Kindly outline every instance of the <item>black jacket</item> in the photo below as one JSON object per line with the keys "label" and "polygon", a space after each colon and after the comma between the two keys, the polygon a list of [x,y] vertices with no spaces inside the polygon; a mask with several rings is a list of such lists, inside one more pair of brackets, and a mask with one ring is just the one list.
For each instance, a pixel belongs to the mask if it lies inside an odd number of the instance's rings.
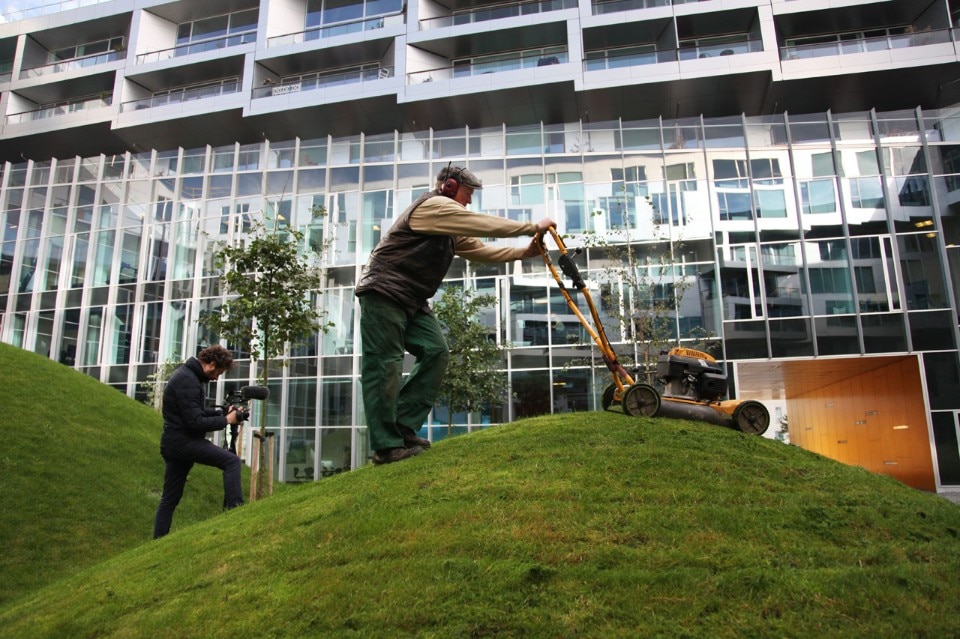
{"label": "black jacket", "polygon": [[173,373],[164,390],[162,411],[164,422],[164,435],[183,434],[199,439],[205,437],[206,432],[224,429],[227,424],[226,418],[215,409],[205,408],[206,386],[210,380],[203,371],[201,364],[196,358],[190,358]]}

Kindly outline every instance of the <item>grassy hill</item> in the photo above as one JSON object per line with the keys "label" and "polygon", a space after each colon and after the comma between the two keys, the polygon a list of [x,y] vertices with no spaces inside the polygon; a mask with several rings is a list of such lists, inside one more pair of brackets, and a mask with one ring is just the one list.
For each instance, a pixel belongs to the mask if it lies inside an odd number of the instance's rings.
{"label": "grassy hill", "polygon": [[[152,538],[152,522],[162,486],[163,462],[158,450],[163,421],[158,413],[87,376],[38,355],[0,343],[0,386],[5,392],[0,411],[0,433],[3,443],[0,453],[0,576],[0,605],[61,577],[68,575]],[[221,512],[222,482],[219,470],[199,466],[191,475],[185,496],[175,516],[174,530]]]}
{"label": "grassy hill", "polygon": [[791,446],[713,426],[677,421],[628,418],[614,413],[584,413],[527,420],[440,442],[425,454],[399,464],[364,468],[312,484],[289,488],[276,496],[212,518],[122,554],[0,608],[0,628],[10,637],[467,637],[870,637],[935,637],[960,635],[960,507],[935,495],[918,492],[891,479],[837,463]]}

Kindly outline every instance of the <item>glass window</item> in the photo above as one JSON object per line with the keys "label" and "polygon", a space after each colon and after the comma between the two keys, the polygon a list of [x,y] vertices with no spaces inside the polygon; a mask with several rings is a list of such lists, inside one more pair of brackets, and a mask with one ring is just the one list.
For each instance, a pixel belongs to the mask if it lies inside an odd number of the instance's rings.
{"label": "glass window", "polygon": [[308,166],[321,166],[326,165],[327,159],[327,144],[325,138],[320,140],[306,140],[301,143],[300,151],[299,164],[301,167]]}
{"label": "glass window", "polygon": [[239,33],[257,29],[259,13],[258,8],[245,11],[241,11],[234,13],[229,16],[229,33]]}
{"label": "glass window", "polygon": [[836,196],[833,179],[822,179],[820,180],[814,180],[804,181],[800,183],[802,211],[807,214],[812,214],[833,213],[837,211]]}
{"label": "glass window", "polygon": [[860,349],[857,319],[854,315],[821,317],[814,319],[817,337],[817,347],[819,355],[837,355],[860,354]]}
{"label": "glass window", "polygon": [[943,308],[948,306],[939,255],[936,249],[936,234],[913,234],[897,236],[900,254],[900,264],[908,310]]}
{"label": "glass window", "polygon": [[750,196],[748,192],[718,192],[718,202],[720,215],[720,219],[725,221],[734,220],[749,220],[753,219],[750,203]]}
{"label": "glass window", "polygon": [[369,17],[374,16],[400,12],[403,8],[403,0],[367,0],[364,15]]}
{"label": "glass window", "polygon": [[958,368],[957,354],[949,352],[923,354],[923,363],[930,401],[932,410],[960,408],[960,368]]}
{"label": "glass window", "polygon": [[755,201],[758,216],[762,218],[787,218],[787,208],[785,196],[783,190],[764,190],[758,189],[754,191]]}
{"label": "glass window", "polygon": [[507,155],[534,154],[540,154],[543,152],[541,131],[537,130],[532,132],[507,132]]}
{"label": "glass window", "polygon": [[884,200],[882,188],[881,178],[878,176],[874,177],[869,177],[853,178],[849,180],[849,184],[851,193],[851,203],[854,208],[884,208]]}
{"label": "glass window", "polygon": [[930,206],[930,199],[929,184],[927,176],[911,176],[909,177],[901,177],[895,178],[895,186],[898,196],[899,201],[902,206],[921,206],[926,207]]}
{"label": "glass window", "polygon": [[[932,412],[932,428],[935,442],[937,463],[941,484],[946,485],[955,485],[960,484],[960,447],[957,436],[957,420],[955,412]],[[952,389],[948,383],[943,385],[948,392],[952,392],[954,398],[960,397],[960,383],[958,385],[956,360],[950,366]],[[938,384],[938,394],[942,392],[942,386]],[[940,374],[939,370],[935,368],[933,374]],[[955,23],[960,16],[954,16]]]}
{"label": "glass window", "polygon": [[833,155],[832,153],[816,153],[811,155],[812,169],[812,173],[813,177],[831,176],[836,174]]}
{"label": "glass window", "polygon": [[255,170],[259,168],[261,147],[258,143],[251,145],[245,145],[240,148],[237,164],[237,170],[243,171],[248,170]]}
{"label": "glass window", "polygon": [[353,0],[324,0],[323,5],[321,10],[320,23],[324,25],[359,19],[363,17],[363,9],[364,3]]}
{"label": "glass window", "polygon": [[808,357],[813,355],[813,342],[809,319],[800,319],[780,320],[770,319],[770,326],[772,357]]}
{"label": "glass window", "polygon": [[191,40],[207,39],[214,38],[226,35],[229,22],[229,16],[218,16],[199,20],[192,23]]}
{"label": "glass window", "polygon": [[353,386],[351,379],[323,379],[321,387],[321,412],[320,416],[321,422],[324,426],[348,425],[352,423]]}
{"label": "glass window", "polygon": [[747,177],[746,160],[718,159],[714,159],[712,163],[713,167],[714,179],[722,179],[743,178]]}
{"label": "glass window", "polygon": [[514,415],[516,419],[551,413],[551,377],[549,371],[525,371],[523,372],[514,372],[511,381]]}
{"label": "glass window", "polygon": [[[316,453],[315,428],[289,428],[284,433],[285,448],[284,455],[284,481],[292,483],[312,481],[316,479]],[[292,425],[306,421],[300,418],[301,410],[309,407],[304,403],[298,401],[298,407],[288,409],[288,425]],[[301,394],[303,390],[309,391],[307,380],[291,380],[288,393]],[[312,381],[314,396],[316,391],[316,382]],[[315,404],[315,400],[311,399],[309,406],[311,408]],[[308,424],[313,425],[315,420],[309,420]]]}
{"label": "glass window", "polygon": [[860,175],[879,175],[880,173],[879,164],[876,152],[873,150],[868,151],[861,151],[856,153],[857,165]]}
{"label": "glass window", "polygon": [[730,360],[768,358],[766,327],[762,321],[751,321],[749,322],[724,322],[723,333],[727,356]]}

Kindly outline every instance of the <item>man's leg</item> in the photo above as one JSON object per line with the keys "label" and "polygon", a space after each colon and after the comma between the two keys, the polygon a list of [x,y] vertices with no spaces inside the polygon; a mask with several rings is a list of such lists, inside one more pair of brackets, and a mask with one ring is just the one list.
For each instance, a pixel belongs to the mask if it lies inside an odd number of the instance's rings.
{"label": "man's leg", "polygon": [[218,468],[223,471],[224,500],[223,508],[230,509],[244,504],[241,482],[241,471],[242,463],[239,457],[231,451],[222,448],[205,439],[191,439],[180,444],[178,453],[183,457],[192,459],[197,463]]}
{"label": "man's leg", "polygon": [[162,493],[155,517],[154,532],[154,539],[158,539],[168,534],[172,523],[173,514],[182,497],[185,483],[193,462],[182,460],[164,455],[165,465],[165,472]]}
{"label": "man's leg", "polygon": [[404,344],[406,349],[416,357],[416,363],[401,389],[397,409],[397,423],[415,432],[419,430],[436,401],[449,359],[449,350],[439,323],[432,314],[419,312],[408,324]]}
{"label": "man's leg", "polygon": [[242,463],[239,457],[231,451],[222,448],[205,439],[199,439],[190,444],[196,463],[216,467],[223,471],[224,502],[223,507],[228,510],[244,504],[242,491],[241,472]]}
{"label": "man's leg", "polygon": [[404,354],[404,335],[407,325],[407,316],[401,308],[379,295],[368,294],[360,297],[361,312],[360,327],[362,351],[361,372],[361,382],[366,422],[371,449],[375,451],[404,447],[403,439],[396,426],[397,416],[397,401],[400,391]]}

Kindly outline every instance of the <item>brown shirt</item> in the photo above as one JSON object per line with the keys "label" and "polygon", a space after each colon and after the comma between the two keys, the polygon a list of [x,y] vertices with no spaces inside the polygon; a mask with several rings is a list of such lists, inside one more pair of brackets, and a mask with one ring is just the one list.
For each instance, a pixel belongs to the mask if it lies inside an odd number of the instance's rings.
{"label": "brown shirt", "polygon": [[415,209],[410,218],[410,226],[415,232],[432,235],[449,235],[455,238],[455,253],[471,261],[486,263],[508,262],[521,259],[528,247],[497,248],[488,246],[476,238],[483,237],[504,238],[526,236],[534,236],[538,230],[537,224],[530,222],[519,222],[489,215],[471,212],[454,200],[444,196],[437,195],[428,199]]}

